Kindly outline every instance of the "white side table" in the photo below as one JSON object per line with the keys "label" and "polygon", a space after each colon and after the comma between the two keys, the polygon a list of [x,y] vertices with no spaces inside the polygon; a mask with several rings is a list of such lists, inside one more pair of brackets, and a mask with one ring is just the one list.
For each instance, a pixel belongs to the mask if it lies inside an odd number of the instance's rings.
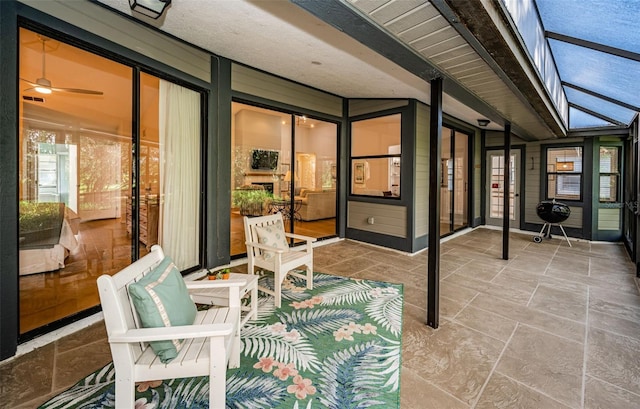
{"label": "white side table", "polygon": [[[257,319],[258,303],[258,275],[254,275],[235,273],[231,273],[229,279],[242,279],[246,280],[246,285],[240,288],[240,297],[243,298],[248,295],[250,298],[248,305],[242,307],[243,315],[241,319],[241,327],[250,319]],[[228,306],[228,291],[225,289],[206,289],[204,290],[195,290],[190,293],[194,302],[199,304],[224,306]]]}

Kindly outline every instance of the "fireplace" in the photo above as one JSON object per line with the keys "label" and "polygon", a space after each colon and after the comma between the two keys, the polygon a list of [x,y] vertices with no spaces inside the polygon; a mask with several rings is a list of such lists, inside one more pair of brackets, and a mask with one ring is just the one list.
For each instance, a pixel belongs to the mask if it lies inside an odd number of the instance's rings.
{"label": "fireplace", "polygon": [[255,185],[259,185],[263,186],[264,190],[265,190],[270,193],[273,194],[274,190],[274,183],[272,182],[253,182],[250,184]]}

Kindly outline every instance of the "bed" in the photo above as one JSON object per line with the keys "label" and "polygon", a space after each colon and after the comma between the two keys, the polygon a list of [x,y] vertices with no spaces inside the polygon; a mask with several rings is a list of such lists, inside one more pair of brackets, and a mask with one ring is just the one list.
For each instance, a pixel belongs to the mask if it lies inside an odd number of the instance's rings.
{"label": "bed", "polygon": [[62,203],[48,203],[20,202],[20,230],[19,263],[19,275],[25,275],[53,271],[64,267],[66,259],[71,251],[75,250],[78,245],[76,237],[79,219],[76,214]]}

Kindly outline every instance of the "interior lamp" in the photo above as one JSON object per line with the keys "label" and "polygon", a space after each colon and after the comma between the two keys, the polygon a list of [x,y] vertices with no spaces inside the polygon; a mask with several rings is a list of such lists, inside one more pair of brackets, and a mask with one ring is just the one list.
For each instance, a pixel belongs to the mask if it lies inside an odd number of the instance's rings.
{"label": "interior lamp", "polygon": [[167,7],[171,4],[171,0],[129,0],[130,8],[134,11],[142,14],[154,19],[158,19],[164,12]]}
{"label": "interior lamp", "polygon": [[292,182],[292,179],[296,182],[294,183],[299,183],[300,181],[298,173],[294,174],[294,178],[292,178],[292,173],[290,170],[287,170],[282,180],[284,181],[282,182]]}

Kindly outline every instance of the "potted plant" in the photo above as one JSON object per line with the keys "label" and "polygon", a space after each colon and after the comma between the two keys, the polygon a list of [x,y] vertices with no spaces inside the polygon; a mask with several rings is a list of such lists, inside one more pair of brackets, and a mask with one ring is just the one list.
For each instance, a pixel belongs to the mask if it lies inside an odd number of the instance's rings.
{"label": "potted plant", "polygon": [[262,189],[247,189],[241,188],[233,191],[233,206],[240,208],[240,215],[253,216],[261,216],[263,213],[265,208],[272,196],[270,193]]}
{"label": "potted plant", "polygon": [[230,275],[230,270],[229,268],[225,268],[217,272],[217,279],[229,279]]}
{"label": "potted plant", "polygon": [[209,280],[224,279],[229,279],[230,273],[230,269],[228,268],[224,268],[224,269],[216,271],[217,270],[208,270],[207,272],[207,276]]}

